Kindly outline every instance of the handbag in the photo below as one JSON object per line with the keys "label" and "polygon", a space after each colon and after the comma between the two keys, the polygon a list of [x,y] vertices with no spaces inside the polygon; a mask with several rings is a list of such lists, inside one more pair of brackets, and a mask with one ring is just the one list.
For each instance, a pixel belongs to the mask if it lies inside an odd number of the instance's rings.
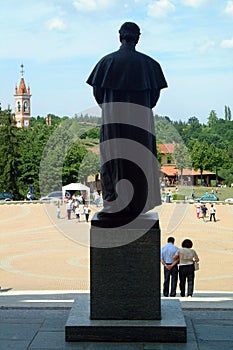
{"label": "handbag", "polygon": [[199,270],[199,263],[198,262],[194,262],[194,269],[195,271]]}

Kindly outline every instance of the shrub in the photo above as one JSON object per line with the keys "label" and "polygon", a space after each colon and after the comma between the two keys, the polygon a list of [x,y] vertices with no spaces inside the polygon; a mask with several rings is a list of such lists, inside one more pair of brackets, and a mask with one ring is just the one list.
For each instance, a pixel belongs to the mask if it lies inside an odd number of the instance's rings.
{"label": "shrub", "polygon": [[173,200],[185,200],[185,195],[183,194],[173,194]]}

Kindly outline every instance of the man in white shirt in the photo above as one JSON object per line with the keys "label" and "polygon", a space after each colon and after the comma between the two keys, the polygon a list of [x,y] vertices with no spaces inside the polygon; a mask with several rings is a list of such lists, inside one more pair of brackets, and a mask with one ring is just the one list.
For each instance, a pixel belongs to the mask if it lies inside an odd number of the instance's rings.
{"label": "man in white shirt", "polygon": [[166,297],[170,296],[169,295],[169,291],[170,281],[171,279],[171,289],[170,294],[171,298],[176,296],[176,291],[178,276],[178,261],[174,261],[173,257],[179,248],[174,245],[175,240],[174,237],[170,237],[167,239],[167,243],[163,248],[162,246],[161,257],[161,262],[164,267],[164,276],[163,295]]}
{"label": "man in white shirt", "polygon": [[210,211],[210,220],[211,222],[213,217],[214,222],[216,222],[216,218],[215,215],[216,211],[213,204],[211,204]]}

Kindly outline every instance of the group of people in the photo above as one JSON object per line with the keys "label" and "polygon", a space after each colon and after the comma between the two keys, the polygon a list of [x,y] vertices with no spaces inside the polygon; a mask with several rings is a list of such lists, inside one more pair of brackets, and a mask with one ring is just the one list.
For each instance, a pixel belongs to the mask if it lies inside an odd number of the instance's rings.
{"label": "group of people", "polygon": [[[195,206],[196,208],[196,215],[197,219],[200,219],[202,217],[204,221],[207,217],[207,213],[208,209],[205,204],[203,204],[199,201],[198,201]],[[216,210],[213,204],[211,204],[209,211],[210,214],[209,219],[210,221],[214,220],[212,221],[216,222]]]}
{"label": "group of people", "polygon": [[81,214],[85,214],[85,221],[88,222],[89,220],[89,216],[91,211],[87,204],[86,203],[83,205],[83,209],[82,213],[81,213],[80,202],[78,201],[74,201],[71,199],[69,199],[66,205],[67,219],[70,220],[72,212],[75,214],[75,218],[80,222],[81,220]]}
{"label": "group of people", "polygon": [[166,297],[175,297],[176,293],[178,278],[179,276],[180,296],[185,298],[186,286],[187,284],[187,296],[192,297],[194,289],[195,269],[195,263],[199,263],[199,258],[196,252],[192,247],[194,243],[189,239],[184,239],[181,245],[181,248],[179,248],[174,245],[175,241],[175,237],[168,237],[166,245],[162,247],[161,254],[161,262],[164,267],[164,274],[163,295]]}
{"label": "group of people", "polygon": [[[85,199],[85,195],[82,194],[78,197],[77,198],[75,194],[70,198],[68,194],[67,193],[65,198],[66,206],[66,216],[68,220],[71,220],[71,216],[73,212],[75,215],[75,217],[80,223],[81,219],[81,215],[84,214],[85,216],[85,221],[88,222],[89,220],[89,216],[91,211],[87,204]],[[57,218],[60,219],[61,212],[60,207],[60,202],[58,202],[57,207]],[[83,205],[82,212],[81,211],[81,204]]]}

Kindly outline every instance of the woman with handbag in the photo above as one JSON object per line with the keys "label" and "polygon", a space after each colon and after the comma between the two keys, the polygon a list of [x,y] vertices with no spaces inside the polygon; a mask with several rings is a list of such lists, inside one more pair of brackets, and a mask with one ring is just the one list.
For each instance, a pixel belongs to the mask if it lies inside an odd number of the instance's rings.
{"label": "woman with handbag", "polygon": [[194,286],[195,270],[194,263],[198,263],[199,261],[198,255],[194,249],[192,249],[193,244],[191,240],[189,239],[185,239],[182,243],[182,248],[179,248],[177,252],[176,252],[174,256],[174,260],[180,259],[179,260],[179,274],[181,297],[185,297],[186,280],[187,282],[187,296],[192,298]]}

